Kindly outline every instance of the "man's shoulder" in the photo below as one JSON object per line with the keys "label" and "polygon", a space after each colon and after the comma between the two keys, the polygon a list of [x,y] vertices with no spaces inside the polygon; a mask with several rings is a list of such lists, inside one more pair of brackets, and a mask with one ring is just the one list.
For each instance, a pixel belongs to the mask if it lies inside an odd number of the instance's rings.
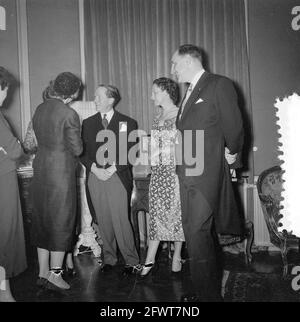
{"label": "man's shoulder", "polygon": [[230,81],[232,80],[228,77],[227,76],[214,73],[209,73],[208,71],[207,75],[208,73],[208,78],[215,81]]}
{"label": "man's shoulder", "polygon": [[137,121],[134,119],[124,114],[117,111],[115,111],[117,117],[119,121],[127,122],[129,124],[137,124]]}
{"label": "man's shoulder", "polygon": [[83,120],[83,124],[89,124],[94,122],[99,118],[98,113],[97,113],[93,115],[88,117]]}
{"label": "man's shoulder", "polygon": [[209,74],[210,79],[219,84],[226,83],[233,83],[231,79],[228,77],[223,75],[217,74]]}

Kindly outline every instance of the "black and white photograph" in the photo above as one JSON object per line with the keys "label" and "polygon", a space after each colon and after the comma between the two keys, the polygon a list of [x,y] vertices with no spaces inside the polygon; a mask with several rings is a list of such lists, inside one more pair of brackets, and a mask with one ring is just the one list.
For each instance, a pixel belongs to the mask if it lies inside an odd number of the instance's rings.
{"label": "black and white photograph", "polygon": [[300,0],[0,0],[0,302],[48,302],[97,303],[92,309],[98,318],[201,317],[205,302],[300,302],[300,205],[298,197],[300,177]]}

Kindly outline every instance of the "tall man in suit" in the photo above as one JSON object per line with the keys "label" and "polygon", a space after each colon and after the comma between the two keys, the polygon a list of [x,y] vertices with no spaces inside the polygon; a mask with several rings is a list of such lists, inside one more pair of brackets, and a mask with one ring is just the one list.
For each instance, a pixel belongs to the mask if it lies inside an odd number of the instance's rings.
{"label": "tall man in suit", "polygon": [[[230,175],[228,165],[224,156],[224,147],[228,148],[231,155],[241,151],[243,143],[243,128],[241,116],[237,103],[237,96],[233,84],[228,78],[206,72],[202,65],[202,54],[200,49],[193,45],[182,45],[172,56],[172,72],[180,83],[190,83],[178,113],[177,122],[177,127],[182,136],[182,162],[177,167],[177,173],[179,177],[183,227],[187,244],[190,261],[191,276],[195,294],[183,296],[182,301],[220,301],[221,280],[217,268],[215,227],[219,232],[241,234],[241,226],[239,218],[228,213],[224,219],[219,210],[219,204],[225,201],[220,199],[222,187],[226,187],[226,194],[229,202],[234,202],[234,197],[230,181]],[[203,171],[195,170],[195,165],[190,165],[187,161],[187,154],[201,151],[201,155],[196,155],[196,161],[203,162]],[[197,133],[204,133],[203,140],[196,140]],[[192,133],[191,140],[186,142],[187,131]]]}
{"label": "tall man in suit", "polygon": [[[132,167],[128,160],[128,152],[135,143],[129,142],[124,145],[124,135],[126,142],[131,131],[137,130],[137,122],[131,118],[114,110],[121,98],[118,89],[110,85],[100,85],[95,92],[95,102],[98,113],[84,120],[82,126],[82,135],[84,150],[81,159],[87,170],[87,181],[92,203],[95,211],[100,232],[103,243],[103,250],[104,264],[101,269],[103,271],[109,271],[117,264],[117,244],[125,261],[124,274],[131,274],[137,272],[140,268],[138,255],[135,246],[133,232],[129,219],[129,206],[131,194],[133,186]],[[112,135],[109,142],[104,138],[105,134]],[[98,137],[103,134],[102,138]]]}

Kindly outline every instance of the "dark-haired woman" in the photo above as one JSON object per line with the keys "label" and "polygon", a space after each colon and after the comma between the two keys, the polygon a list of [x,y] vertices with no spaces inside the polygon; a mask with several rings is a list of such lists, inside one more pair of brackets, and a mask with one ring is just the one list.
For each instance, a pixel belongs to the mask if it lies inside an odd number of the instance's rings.
{"label": "dark-haired woman", "polygon": [[176,173],[175,148],[177,132],[175,123],[178,111],[176,104],[178,100],[179,94],[178,86],[173,80],[166,78],[159,78],[153,81],[152,94],[152,99],[155,105],[160,109],[153,122],[151,136],[151,178],[149,190],[149,244],[145,263],[140,275],[141,280],[150,274],[155,264],[155,258],[160,241],[174,241],[174,251],[172,263],[172,272],[176,273],[180,272],[182,267],[181,254],[182,243],[184,240],[184,236],[181,219],[181,207],[179,191],[179,182]]}
{"label": "dark-haired woman", "polygon": [[[16,170],[16,161],[22,154],[22,149],[20,143],[14,136],[7,121],[0,110],[0,302],[15,302],[10,289],[9,278],[17,275],[25,270],[27,266],[26,259],[23,222],[21,209]],[[5,68],[0,67],[0,108],[6,97],[8,89],[12,78]]]}
{"label": "dark-haired woman", "polygon": [[82,153],[82,143],[80,135],[80,121],[78,115],[68,104],[77,97],[82,82],[73,73],[65,72],[58,75],[52,85],[51,97],[38,106],[32,119],[33,129],[36,136],[38,147],[37,153],[33,163],[34,175],[32,184],[33,202],[33,214],[31,235],[33,244],[37,247],[39,266],[39,277],[36,284],[45,286],[51,289],[69,289],[70,285],[62,279],[62,267],[65,253],[72,250],[74,243],[76,212],[76,177],[77,157]]}

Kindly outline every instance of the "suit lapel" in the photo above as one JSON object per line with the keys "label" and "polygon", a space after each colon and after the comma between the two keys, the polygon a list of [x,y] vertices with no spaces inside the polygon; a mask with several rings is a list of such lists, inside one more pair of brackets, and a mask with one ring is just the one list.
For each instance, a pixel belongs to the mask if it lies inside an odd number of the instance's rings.
{"label": "suit lapel", "polygon": [[116,134],[118,133],[119,129],[119,124],[118,119],[119,121],[119,116],[117,111],[114,111],[114,113],[108,125],[107,129],[112,131]]}
{"label": "suit lapel", "polygon": [[95,128],[98,134],[98,131],[105,129],[104,128],[102,124],[102,119],[101,114],[99,111],[95,116]]}
{"label": "suit lapel", "polygon": [[[107,130],[111,130],[111,131],[115,132],[119,130],[118,127],[118,122],[119,116],[117,111],[114,111],[114,113],[108,125]],[[104,126],[103,128],[101,113],[99,112],[98,112],[95,119],[96,127],[97,131],[102,130],[104,130]]]}
{"label": "suit lapel", "polygon": [[195,101],[198,97],[199,93],[204,86],[205,86],[209,79],[209,73],[205,71],[203,75],[201,76],[191,94],[186,103],[181,117],[178,121],[180,122],[185,116]]}
{"label": "suit lapel", "polygon": [[2,120],[5,126],[10,130],[10,126],[6,119],[0,110],[0,117]]}

